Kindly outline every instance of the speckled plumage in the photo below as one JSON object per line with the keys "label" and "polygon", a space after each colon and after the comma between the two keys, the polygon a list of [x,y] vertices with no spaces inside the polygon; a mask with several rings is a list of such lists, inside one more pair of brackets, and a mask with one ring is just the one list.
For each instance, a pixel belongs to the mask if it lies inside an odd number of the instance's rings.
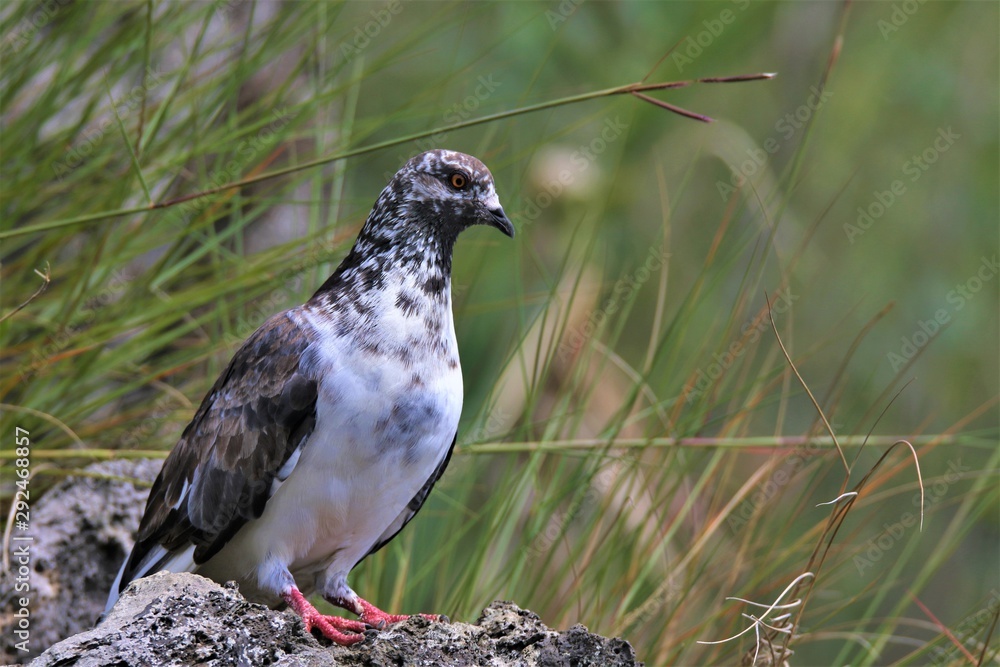
{"label": "speckled plumage", "polygon": [[414,516],[445,469],[455,441],[462,400],[462,382],[451,308],[450,283],[452,249],[459,233],[474,224],[489,224],[513,237],[513,228],[500,206],[490,172],[477,158],[439,149],[412,158],[382,191],[347,258],[306,304],[271,317],[241,347],[206,397],[167,460],[151,491],[134,548],[109,596],[108,608],[131,580],[160,570],[197,572],[221,582],[234,578],[249,598],[275,606],[286,603],[340,644],[359,641],[359,624],[319,615],[300,595],[318,589],[326,599],[358,614],[368,623],[398,620],[363,601],[347,586],[347,574],[359,561],[385,544]]}

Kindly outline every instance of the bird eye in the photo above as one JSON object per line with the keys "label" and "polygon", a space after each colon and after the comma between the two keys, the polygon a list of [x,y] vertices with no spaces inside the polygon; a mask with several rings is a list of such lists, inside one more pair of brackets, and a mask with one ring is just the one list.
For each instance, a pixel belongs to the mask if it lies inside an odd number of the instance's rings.
{"label": "bird eye", "polygon": [[450,182],[451,186],[457,190],[461,190],[465,188],[468,182],[467,177],[463,174],[459,172],[454,172],[450,177]]}

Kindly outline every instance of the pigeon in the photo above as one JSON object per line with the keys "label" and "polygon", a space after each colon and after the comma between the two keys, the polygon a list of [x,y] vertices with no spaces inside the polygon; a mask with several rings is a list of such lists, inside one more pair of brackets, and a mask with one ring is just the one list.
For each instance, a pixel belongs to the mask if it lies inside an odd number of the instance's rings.
{"label": "pigeon", "polygon": [[[244,342],[204,399],[152,486],[135,542],[109,594],[107,612],[130,581],[161,571],[197,573],[221,583],[234,580],[248,599],[276,608],[290,607],[302,618],[307,632],[317,629],[336,644],[350,645],[363,640],[365,631],[408,618],[384,612],[359,596],[348,585],[347,576],[358,563],[385,545],[414,517],[445,470],[454,448],[463,399],[463,384],[451,304],[450,278],[453,248],[459,233],[474,225],[490,225],[513,239],[515,229],[500,204],[490,170],[475,157],[447,150],[430,150],[409,160],[382,191],[347,257],[305,304],[272,316]],[[305,597],[314,592],[361,620],[321,614]]]}

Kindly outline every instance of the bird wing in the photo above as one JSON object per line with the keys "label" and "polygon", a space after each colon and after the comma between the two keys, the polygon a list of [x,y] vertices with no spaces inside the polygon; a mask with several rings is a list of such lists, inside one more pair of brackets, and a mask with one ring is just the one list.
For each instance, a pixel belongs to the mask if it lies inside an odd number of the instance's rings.
{"label": "bird wing", "polygon": [[272,492],[273,480],[289,473],[281,468],[313,430],[316,421],[317,383],[302,360],[312,340],[286,311],[272,317],[245,341],[206,397],[169,456],[151,490],[135,545],[120,574],[117,594],[133,579],[158,570],[177,553],[193,546],[193,562],[202,564],[219,551],[248,520],[260,517]]}
{"label": "bird wing", "polygon": [[444,458],[430,477],[403,510],[377,540],[375,544],[361,560],[377,551],[394,538],[397,533],[413,518],[423,505],[435,484],[443,474],[449,462],[457,440],[457,433]]}

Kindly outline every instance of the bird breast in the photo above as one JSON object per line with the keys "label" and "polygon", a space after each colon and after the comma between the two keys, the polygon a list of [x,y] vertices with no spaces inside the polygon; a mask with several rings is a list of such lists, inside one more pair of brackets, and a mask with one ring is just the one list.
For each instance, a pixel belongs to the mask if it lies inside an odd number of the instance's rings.
{"label": "bird breast", "polygon": [[[293,570],[325,568],[337,560],[348,572],[371,548],[433,474],[447,454],[455,436],[462,407],[463,387],[450,308],[443,315],[444,342],[429,334],[422,317],[391,314],[396,326],[387,329],[385,320],[377,326],[381,338],[360,345],[357,337],[330,336],[331,328],[317,325],[320,334],[309,356],[320,379],[315,429],[304,445],[292,474],[267,504],[287,507],[313,530],[296,532],[298,543],[285,558]],[[408,353],[402,356],[397,352],[404,347]]]}

